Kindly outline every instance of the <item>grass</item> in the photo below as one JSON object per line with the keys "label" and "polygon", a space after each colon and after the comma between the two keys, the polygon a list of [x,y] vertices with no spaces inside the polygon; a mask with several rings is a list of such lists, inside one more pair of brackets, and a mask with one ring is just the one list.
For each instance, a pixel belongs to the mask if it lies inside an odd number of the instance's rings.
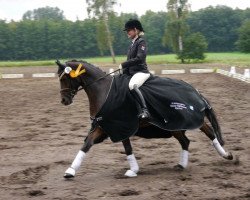
{"label": "grass", "polygon": [[220,63],[233,65],[242,66],[250,66],[250,54],[235,52],[231,53],[207,53],[206,56],[205,62],[212,63]]}
{"label": "grass", "polygon": [[[231,53],[206,53],[206,59],[203,61],[198,62],[201,63],[218,63],[231,65],[242,66],[250,66],[250,54],[239,53],[237,52],[233,52]],[[0,61],[0,67],[11,67],[32,66],[48,66],[55,65],[55,60],[46,60],[42,61]],[[180,61],[176,59],[176,55],[174,54],[167,54],[163,55],[148,55],[147,58],[147,63],[150,64],[180,64]],[[91,58],[82,59],[85,60],[91,63],[97,63],[95,64],[102,63],[111,64],[112,62],[112,58],[110,57],[95,57]],[[126,56],[117,56],[116,59],[117,63],[120,63],[126,60]],[[71,60],[69,59],[63,59],[61,61]]]}

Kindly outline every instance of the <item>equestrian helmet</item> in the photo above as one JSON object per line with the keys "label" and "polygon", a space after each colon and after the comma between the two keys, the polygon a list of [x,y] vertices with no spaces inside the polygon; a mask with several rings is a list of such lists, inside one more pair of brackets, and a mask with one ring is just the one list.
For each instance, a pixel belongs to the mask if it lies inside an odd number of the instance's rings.
{"label": "equestrian helmet", "polygon": [[143,28],[139,20],[135,19],[131,19],[125,23],[125,26],[123,31],[128,31],[128,30],[136,28],[137,29],[140,31],[144,32]]}

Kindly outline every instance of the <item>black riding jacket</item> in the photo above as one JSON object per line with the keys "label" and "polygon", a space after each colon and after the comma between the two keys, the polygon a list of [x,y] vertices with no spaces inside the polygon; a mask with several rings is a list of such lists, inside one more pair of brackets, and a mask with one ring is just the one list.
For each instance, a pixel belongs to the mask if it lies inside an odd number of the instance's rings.
{"label": "black riding jacket", "polygon": [[126,61],[121,64],[123,69],[123,73],[129,75],[133,75],[138,72],[140,72],[149,73],[146,62],[147,48],[145,40],[141,37],[138,37],[133,44],[129,47],[127,55],[127,61]]}

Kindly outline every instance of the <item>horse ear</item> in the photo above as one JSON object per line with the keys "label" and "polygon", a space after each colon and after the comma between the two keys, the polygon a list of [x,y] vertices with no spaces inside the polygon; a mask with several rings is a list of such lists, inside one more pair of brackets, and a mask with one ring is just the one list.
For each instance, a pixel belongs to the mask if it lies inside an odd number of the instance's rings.
{"label": "horse ear", "polygon": [[58,65],[59,69],[64,70],[66,66],[62,64],[59,60],[56,60],[55,64],[56,63]]}

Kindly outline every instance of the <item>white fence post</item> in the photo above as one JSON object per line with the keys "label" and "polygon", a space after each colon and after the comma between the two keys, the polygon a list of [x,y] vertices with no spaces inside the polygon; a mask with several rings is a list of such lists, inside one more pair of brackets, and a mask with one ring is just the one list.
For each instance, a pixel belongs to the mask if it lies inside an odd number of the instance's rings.
{"label": "white fence post", "polygon": [[230,75],[234,76],[236,73],[236,71],[235,66],[231,66],[230,73],[229,71]]}
{"label": "white fence post", "polygon": [[244,72],[244,78],[249,79],[250,79],[250,70],[249,69],[245,69]]}

